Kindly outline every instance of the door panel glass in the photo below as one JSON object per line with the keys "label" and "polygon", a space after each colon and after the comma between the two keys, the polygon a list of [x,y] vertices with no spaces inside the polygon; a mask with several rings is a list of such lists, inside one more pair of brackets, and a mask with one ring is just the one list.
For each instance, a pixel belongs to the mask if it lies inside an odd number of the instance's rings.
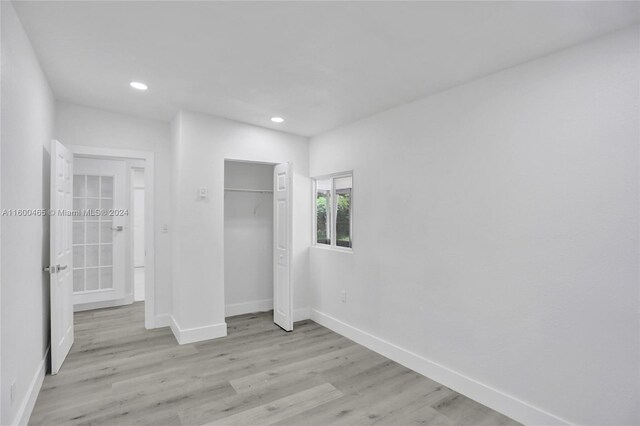
{"label": "door panel glass", "polygon": [[[79,293],[113,288],[113,274],[112,270],[113,256],[113,234],[111,217],[105,214],[104,210],[112,209],[113,205],[114,185],[114,176],[73,175],[74,193],[73,205],[76,212],[74,217],[73,232],[73,254],[74,258],[73,285],[74,292]],[[101,208],[100,214],[95,213]]]}
{"label": "door panel glass", "polygon": [[85,291],[99,290],[99,285],[98,268],[87,268],[85,271],[86,276],[85,283]]}
{"label": "door panel glass", "polygon": [[102,244],[100,247],[100,266],[112,266],[112,253],[113,247],[109,244]]}
{"label": "door panel glass", "polygon": [[74,197],[84,197],[85,195],[86,183],[86,177],[82,175],[74,175],[73,182],[73,189]]}
{"label": "door panel glass", "polygon": [[88,214],[89,218],[94,217],[95,213],[95,210],[99,209],[100,204],[100,200],[96,198],[89,198],[87,199],[86,200],[86,209],[91,210]]}
{"label": "door panel glass", "polygon": [[100,270],[100,288],[103,289],[109,289],[113,287],[112,272],[112,267],[101,267]]}
{"label": "door panel glass", "polygon": [[73,208],[74,210],[73,221],[84,221],[84,216],[82,212],[85,208],[85,199],[83,198],[74,198],[73,201]]}
{"label": "door panel glass", "polygon": [[84,268],[85,264],[84,257],[84,245],[74,245],[73,250],[73,261],[74,269],[77,269],[76,268],[80,269]]}
{"label": "door panel glass", "polygon": [[80,292],[84,291],[84,269],[74,269],[73,274],[73,291],[76,292]]}
{"label": "door panel glass", "polygon": [[112,198],[113,196],[113,177],[109,176],[102,176],[101,179],[101,198]]}
{"label": "door panel glass", "polygon": [[95,198],[99,197],[99,177],[97,176],[86,176],[87,182],[87,186],[86,191],[87,197],[91,198]]}
{"label": "door panel glass", "polygon": [[76,222],[74,223],[73,224],[73,244],[83,244],[85,240],[84,239],[84,232],[85,224],[82,222]]}
{"label": "door panel glass", "polygon": [[98,260],[99,246],[97,245],[87,245],[86,247],[85,260],[85,265],[88,267],[98,266]]}
{"label": "door panel glass", "polygon": [[86,243],[92,244],[97,243],[99,242],[98,231],[98,229],[99,223],[94,221],[92,222],[87,222],[86,225]]}

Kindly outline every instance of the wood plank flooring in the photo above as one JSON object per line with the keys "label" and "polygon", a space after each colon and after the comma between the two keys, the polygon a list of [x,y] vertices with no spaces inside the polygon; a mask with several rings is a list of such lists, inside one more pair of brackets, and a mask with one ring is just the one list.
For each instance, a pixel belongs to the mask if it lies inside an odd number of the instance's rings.
{"label": "wood plank flooring", "polygon": [[517,425],[514,421],[347,339],[311,321],[297,322],[293,332],[286,333],[272,323],[272,313],[251,314],[228,318],[228,337],[180,347],[169,329],[144,330],[144,304],[138,303],[129,306],[76,313],[75,318],[75,344],[58,375],[46,377],[30,421],[31,425],[275,425],[393,425],[418,424],[441,425]]}

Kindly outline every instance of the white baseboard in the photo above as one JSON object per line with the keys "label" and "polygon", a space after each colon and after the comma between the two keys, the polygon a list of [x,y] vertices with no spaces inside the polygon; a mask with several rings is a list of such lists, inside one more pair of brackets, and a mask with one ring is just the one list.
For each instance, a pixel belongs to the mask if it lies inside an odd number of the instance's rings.
{"label": "white baseboard", "polygon": [[31,381],[24,397],[20,404],[19,408],[16,413],[14,420],[11,424],[14,425],[26,426],[28,423],[37,399],[39,393],[43,383],[47,368],[50,348],[48,347],[43,358],[40,362],[34,376]]}
{"label": "white baseboard", "polygon": [[262,312],[269,311],[273,309],[273,299],[263,299],[265,300],[260,300],[227,305],[225,307],[225,317],[227,317],[251,313],[258,312]]}
{"label": "white baseboard", "polygon": [[312,308],[311,313],[312,320],[400,364],[460,393],[509,417],[524,424],[537,425],[569,425],[569,422],[554,415],[464,375],[432,361],[422,356],[399,347],[391,343],[316,310]]}
{"label": "white baseboard", "polygon": [[170,327],[180,345],[223,337],[227,335],[227,324],[225,323],[213,324],[201,327],[187,328],[181,328],[172,314],[170,317]]}
{"label": "white baseboard", "polygon": [[160,314],[155,317],[155,321],[154,328],[170,327],[171,325],[171,316],[168,314]]}
{"label": "white baseboard", "polygon": [[293,321],[296,322],[311,319],[311,308],[309,307],[304,307],[306,308],[302,308],[294,309],[293,314]]}
{"label": "white baseboard", "polygon": [[78,312],[97,309],[107,308],[121,306],[132,304],[134,302],[133,295],[128,295],[121,299],[96,302],[74,304],[74,312]]}

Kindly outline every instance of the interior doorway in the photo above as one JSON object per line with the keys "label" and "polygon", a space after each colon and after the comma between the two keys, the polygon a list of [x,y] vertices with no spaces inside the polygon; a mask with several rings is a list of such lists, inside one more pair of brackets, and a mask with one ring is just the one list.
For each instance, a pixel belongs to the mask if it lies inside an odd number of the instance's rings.
{"label": "interior doorway", "polygon": [[224,170],[225,179],[224,212],[225,317],[250,313],[270,311],[274,306],[273,257],[274,222],[274,197],[273,188],[274,164],[266,164],[226,160]]}
{"label": "interior doorway", "polygon": [[73,244],[73,296],[75,312],[126,305],[134,303],[137,283],[138,302],[144,301],[144,269],[141,276],[137,272],[137,266],[144,266],[144,232],[138,228],[144,227],[143,205],[138,204],[140,198],[144,204],[144,161],[139,159],[119,158],[98,158],[74,155],[73,174],[73,195],[74,211],[80,213],[73,216],[72,240]]}
{"label": "interior doorway", "polygon": [[125,159],[90,158],[77,156],[73,161],[73,202],[74,210],[72,230],[73,258],[73,297],[74,311],[81,311],[130,303],[127,296],[130,292],[131,283],[127,271],[129,263],[129,249],[130,231],[128,213],[129,208],[128,163]]}
{"label": "interior doorway", "polygon": [[134,287],[134,250],[133,233],[135,221],[131,210],[134,206],[134,170],[142,170],[144,183],[144,204],[142,225],[144,229],[144,297],[148,302],[138,306],[141,328],[151,329],[156,327],[154,298],[155,290],[154,186],[154,154],[150,152],[82,146],[66,146],[55,139],[51,141],[51,182],[50,191],[51,209],[50,254],[49,265],[43,269],[51,275],[50,303],[51,307],[50,323],[52,339],[51,352],[51,373],[57,375],[73,344],[75,332],[74,312],[113,307],[133,303]]}

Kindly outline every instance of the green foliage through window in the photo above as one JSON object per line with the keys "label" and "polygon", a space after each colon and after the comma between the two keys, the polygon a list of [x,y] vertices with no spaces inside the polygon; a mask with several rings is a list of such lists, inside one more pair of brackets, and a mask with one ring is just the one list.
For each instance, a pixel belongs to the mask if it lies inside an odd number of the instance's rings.
{"label": "green foliage through window", "polygon": [[352,247],[352,177],[348,175],[334,177],[315,181],[316,194],[315,205],[316,229],[315,228],[316,243],[319,244],[350,248]]}
{"label": "green foliage through window", "polygon": [[330,244],[330,226],[329,219],[327,215],[327,206],[329,203],[330,192],[326,191],[318,191],[316,201],[316,241],[320,244]]}

